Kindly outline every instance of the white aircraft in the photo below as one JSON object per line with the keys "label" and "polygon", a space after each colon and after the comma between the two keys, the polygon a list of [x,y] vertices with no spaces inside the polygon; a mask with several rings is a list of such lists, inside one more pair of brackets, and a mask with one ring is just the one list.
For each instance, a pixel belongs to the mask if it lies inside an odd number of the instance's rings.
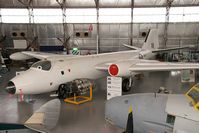
{"label": "white aircraft", "polygon": [[[158,33],[156,29],[151,29],[144,43],[142,48],[132,47],[134,46],[127,46],[135,50],[117,52],[83,56],[63,55],[51,54],[36,52],[20,52],[12,54],[10,58],[14,60],[23,60],[33,58],[37,58],[42,60],[33,64],[31,68],[10,80],[6,89],[8,93],[13,94],[36,94],[54,91],[58,91],[57,92],[59,96],[65,98],[65,94],[70,90],[67,90],[68,87],[63,87],[63,84],[76,80],[81,79],[93,80],[107,75],[108,73],[112,76],[117,76],[126,77],[130,77],[144,71],[165,71],[187,69],[199,69],[199,64],[193,63],[175,63],[161,62],[154,60],[147,60],[154,58],[157,52],[165,51],[170,50],[180,49],[181,48],[159,49],[158,37]],[[128,90],[128,85],[130,80],[124,79],[123,84],[125,89]],[[84,81],[79,81],[82,83]]]}

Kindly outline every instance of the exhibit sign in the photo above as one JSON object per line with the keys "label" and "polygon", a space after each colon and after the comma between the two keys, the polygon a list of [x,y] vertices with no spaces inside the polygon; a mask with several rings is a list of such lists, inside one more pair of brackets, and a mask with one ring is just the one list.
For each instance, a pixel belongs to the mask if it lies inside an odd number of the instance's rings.
{"label": "exhibit sign", "polygon": [[112,98],[117,96],[121,96],[122,94],[122,78],[120,77],[116,77],[108,76],[107,79],[107,100],[111,99]]}
{"label": "exhibit sign", "polygon": [[182,70],[181,73],[181,82],[195,82],[195,70]]}

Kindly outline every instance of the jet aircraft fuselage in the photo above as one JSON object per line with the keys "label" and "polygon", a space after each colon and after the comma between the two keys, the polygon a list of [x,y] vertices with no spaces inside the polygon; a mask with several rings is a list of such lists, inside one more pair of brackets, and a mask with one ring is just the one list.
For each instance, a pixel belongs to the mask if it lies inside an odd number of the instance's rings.
{"label": "jet aircraft fuselage", "polygon": [[[79,57],[73,57],[69,59],[51,60],[50,59],[40,61],[33,64],[31,68],[26,71],[22,72],[18,75],[12,79],[11,78],[10,83],[8,83],[11,87],[15,86],[14,88],[15,90],[10,91],[11,93],[16,94],[21,94],[19,93],[28,94],[36,94],[48,92],[57,90],[60,84],[66,83],[74,80],[78,78],[81,79],[81,78],[92,79],[97,79],[101,77],[105,76],[109,73],[104,71],[102,71],[94,68],[98,65],[105,62],[109,63],[110,62],[121,60],[134,59],[138,59],[139,57],[140,51],[134,50],[136,51],[129,51],[110,53],[101,54],[95,55],[91,55]],[[147,51],[144,56],[147,58],[154,56],[155,55],[149,52],[151,51]]]}

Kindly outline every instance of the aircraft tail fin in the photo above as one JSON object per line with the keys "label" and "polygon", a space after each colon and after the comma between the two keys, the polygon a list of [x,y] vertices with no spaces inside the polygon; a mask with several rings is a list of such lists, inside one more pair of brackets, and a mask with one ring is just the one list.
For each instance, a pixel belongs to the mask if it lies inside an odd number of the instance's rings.
{"label": "aircraft tail fin", "polygon": [[154,50],[159,48],[158,32],[158,30],[156,29],[150,29],[147,35],[143,45],[142,48],[144,50]]}

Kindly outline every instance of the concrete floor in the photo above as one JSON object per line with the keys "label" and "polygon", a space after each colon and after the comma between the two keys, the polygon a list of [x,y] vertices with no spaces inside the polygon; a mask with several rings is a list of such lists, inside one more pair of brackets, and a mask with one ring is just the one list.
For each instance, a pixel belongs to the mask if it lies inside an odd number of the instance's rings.
{"label": "concrete floor", "polygon": [[[59,132],[75,133],[121,133],[123,130],[113,126],[107,123],[104,119],[104,104],[106,100],[106,78],[97,81],[97,88],[94,92],[93,101],[80,105],[75,105],[69,104],[62,102],[61,107],[60,117],[57,126],[51,131],[53,132],[61,133]],[[5,123],[22,123],[26,121],[33,113],[36,110],[43,104],[53,98],[49,97],[49,94],[46,94],[30,96],[35,102],[19,102],[17,96],[10,96],[3,90],[8,80],[15,75],[16,68],[12,68],[10,72],[9,72],[1,78],[0,91],[0,122]],[[153,72],[151,73],[144,73],[144,77],[139,80],[134,79],[134,87],[130,93],[136,93],[153,92],[157,91],[158,88],[162,86],[166,88],[173,93],[185,93],[191,86],[196,83],[181,83],[180,75],[171,76],[170,72]],[[30,133],[32,131],[25,130],[24,132]],[[17,132],[21,132],[23,131],[14,131]],[[198,80],[198,76],[196,79]]]}

